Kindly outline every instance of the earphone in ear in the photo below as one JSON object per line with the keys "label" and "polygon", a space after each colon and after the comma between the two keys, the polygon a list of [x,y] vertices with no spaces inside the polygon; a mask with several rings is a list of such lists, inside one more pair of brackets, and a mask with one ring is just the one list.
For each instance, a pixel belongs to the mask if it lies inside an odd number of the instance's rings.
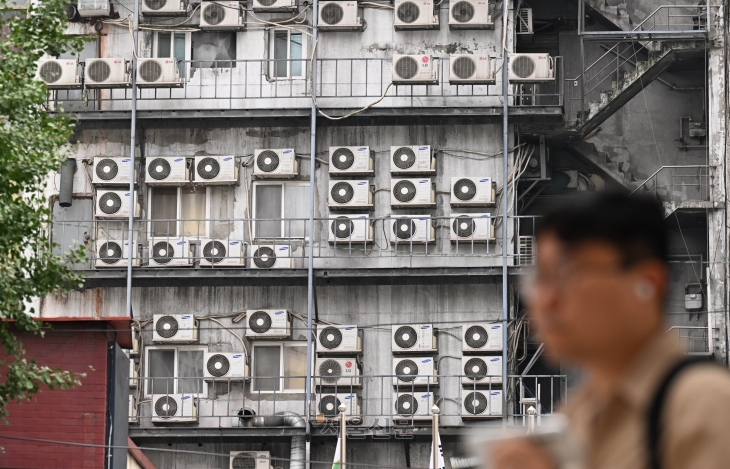
{"label": "earphone in ear", "polygon": [[644,280],[637,283],[634,288],[634,293],[637,299],[644,301],[649,301],[654,297],[655,293],[655,288],[652,283],[647,280]]}

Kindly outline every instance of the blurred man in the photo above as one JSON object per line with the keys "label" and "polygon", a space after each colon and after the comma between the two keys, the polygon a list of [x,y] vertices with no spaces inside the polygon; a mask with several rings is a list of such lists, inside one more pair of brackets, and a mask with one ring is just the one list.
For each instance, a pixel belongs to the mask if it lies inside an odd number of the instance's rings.
{"label": "blurred man", "polygon": [[[668,244],[663,208],[653,200],[603,193],[562,208],[545,217],[537,233],[537,259],[534,274],[524,282],[523,291],[533,323],[550,359],[579,367],[585,372],[586,382],[581,391],[570,397],[566,411],[574,435],[583,446],[587,469],[718,469],[730,466],[730,375],[717,364],[689,363],[676,337],[667,334],[663,319],[663,308],[669,280],[667,261]],[[492,451],[492,464],[498,469],[554,469],[559,466],[548,450],[525,438],[506,441]]]}

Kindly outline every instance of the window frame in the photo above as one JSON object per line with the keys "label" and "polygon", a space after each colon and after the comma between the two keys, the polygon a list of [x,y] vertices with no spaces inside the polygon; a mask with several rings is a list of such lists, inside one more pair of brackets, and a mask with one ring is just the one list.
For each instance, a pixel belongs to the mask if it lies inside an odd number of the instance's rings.
{"label": "window frame", "polygon": [[160,33],[171,34],[171,39],[170,50],[171,56],[168,58],[174,58],[174,34],[180,34],[184,35],[185,41],[185,54],[183,66],[183,72],[180,77],[188,80],[190,72],[192,56],[192,41],[190,32],[178,32],[172,31],[168,32],[160,31],[154,31],[152,49],[152,58],[165,58],[158,55],[159,35]]}
{"label": "window frame", "polygon": [[[258,394],[302,394],[306,392],[306,377],[305,383],[301,389],[286,389],[284,386],[287,377],[283,375],[285,367],[283,347],[303,347],[306,353],[307,341],[288,341],[284,342],[278,341],[257,341],[251,346],[251,375],[250,392]],[[257,390],[255,384],[257,380],[255,365],[255,359],[256,347],[265,346],[270,347],[275,346],[279,346],[279,361],[280,369],[282,374],[279,378],[279,390],[275,391],[271,390]],[[312,362],[312,370],[314,365],[314,359]]]}
{"label": "window frame", "polygon": [[[144,354],[144,388],[143,393],[145,398],[150,398],[153,394],[150,390],[153,377],[149,377],[150,363],[149,354],[150,350],[174,350],[174,375],[170,378],[179,378],[179,351],[185,351],[189,350],[196,351],[208,352],[208,345],[164,345],[146,346]],[[195,395],[199,397],[208,395],[208,383],[204,380],[205,372],[205,363],[203,363],[203,375],[199,378],[203,384],[201,393]],[[178,394],[178,383],[181,379],[174,379],[174,392],[170,394]]]}
{"label": "window frame", "polygon": [[154,201],[154,190],[158,188],[167,188],[174,187],[177,193],[176,198],[176,236],[162,236],[171,239],[186,239],[197,240],[208,237],[208,233],[211,232],[211,215],[211,199],[208,186],[198,185],[197,188],[203,188],[205,192],[204,222],[202,224],[204,228],[199,234],[187,236],[183,234],[182,203],[182,190],[183,186],[149,186],[147,196],[147,232],[149,238],[161,238],[158,236],[154,235],[153,228],[155,220],[152,217],[152,208]]}
{"label": "window frame", "polygon": [[[307,78],[307,36],[304,32],[281,28],[272,28],[269,33],[269,46],[268,50],[269,60],[268,74],[270,80],[299,80]],[[287,71],[286,76],[276,76],[275,45],[276,33],[287,32]],[[293,31],[296,34],[300,34],[302,39],[302,58],[294,60],[301,60],[302,64],[302,75],[293,76],[292,72],[291,43],[291,37]]]}
{"label": "window frame", "polygon": [[[279,236],[274,238],[276,240],[298,240],[309,241],[309,235],[301,236],[294,236],[292,235],[286,236],[285,222],[286,196],[286,187],[304,187],[309,188],[311,184],[307,181],[285,181],[279,180],[277,181],[255,181],[252,185],[252,205],[251,210],[253,222],[252,233],[254,240],[263,239],[272,239],[270,238],[261,238],[256,231],[258,218],[257,209],[257,187],[262,186],[282,186],[282,204],[280,208],[281,227]],[[308,213],[299,218],[306,218],[310,215]]]}

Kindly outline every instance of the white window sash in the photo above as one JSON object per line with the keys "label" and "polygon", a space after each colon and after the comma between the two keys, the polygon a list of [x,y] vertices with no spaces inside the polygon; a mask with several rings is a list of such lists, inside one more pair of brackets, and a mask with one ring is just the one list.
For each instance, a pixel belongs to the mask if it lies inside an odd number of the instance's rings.
{"label": "white window sash", "polygon": [[[208,346],[167,346],[161,345],[159,346],[149,346],[145,347],[145,369],[144,378],[145,376],[144,391],[144,397],[151,397],[152,393],[149,390],[152,377],[149,376],[150,362],[149,352],[156,350],[174,350],[174,361],[173,365],[174,369],[174,376],[169,378],[174,378],[173,394],[178,394],[178,382],[180,381],[179,372],[179,351],[185,351],[189,350],[194,351],[199,351],[208,352]],[[206,396],[208,391],[208,384],[203,380],[204,376],[200,376],[203,386],[201,396]],[[203,362],[203,367],[206,365]]]}
{"label": "white window sash", "polygon": [[[258,214],[256,209],[257,205],[257,187],[262,186],[282,186],[281,206],[279,211],[281,220],[279,234],[279,238],[284,239],[308,240],[310,236],[298,236],[286,235],[287,221],[284,219],[285,215],[286,195],[287,187],[310,187],[309,182],[295,182],[272,181],[268,182],[253,182],[253,194],[251,203],[252,207],[251,213],[253,214],[252,232],[255,240],[259,238],[256,232]],[[297,218],[306,218],[310,215],[308,212]],[[302,223],[300,220],[293,223]]]}
{"label": "white window sash", "polygon": [[[183,231],[182,206],[182,187],[178,186],[176,189],[176,221],[175,223],[177,235],[168,237],[171,239],[176,238],[185,238]],[[205,187],[205,221],[203,224],[203,230],[200,234],[200,238],[206,237],[210,231],[210,215],[211,211],[210,192],[209,187]],[[148,215],[147,226],[147,233],[153,233],[153,225],[154,221],[151,217],[154,200],[154,185],[148,188],[148,203],[147,211]],[[198,240],[197,234],[186,238]]]}
{"label": "white window sash", "polygon": [[[284,347],[302,347],[306,349],[306,342],[299,343],[295,342],[290,343],[272,342],[261,342],[257,341],[252,348],[252,357],[251,362],[252,366],[251,375],[251,392],[257,394],[280,394],[284,393],[291,394],[296,394],[305,393],[306,385],[300,389],[285,389],[284,385],[286,381],[284,374],[285,367],[284,356]],[[260,390],[256,389],[257,375],[257,371],[255,368],[255,359],[256,347],[266,346],[270,347],[274,346],[278,346],[279,350],[279,363],[281,375],[279,377],[279,390],[277,391]],[[259,378],[263,380],[267,378]],[[306,374],[305,372],[302,376]]]}
{"label": "white window sash", "polygon": [[[307,64],[305,60],[307,43],[306,38],[306,34],[302,32],[294,31],[295,34],[301,34],[301,41],[302,57],[296,60],[301,62],[301,75],[292,75],[292,56],[291,52],[292,40],[292,31],[288,29],[271,29],[269,39],[269,80],[305,79],[307,75]],[[276,67],[278,62],[275,60],[276,34],[285,32],[287,36],[287,45],[286,58],[287,62],[286,71],[286,76],[276,76]]]}

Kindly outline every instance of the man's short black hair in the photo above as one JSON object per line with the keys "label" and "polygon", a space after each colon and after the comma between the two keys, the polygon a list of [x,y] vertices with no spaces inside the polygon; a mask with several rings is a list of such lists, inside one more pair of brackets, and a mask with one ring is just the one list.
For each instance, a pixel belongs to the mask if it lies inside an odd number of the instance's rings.
{"label": "man's short black hair", "polygon": [[627,267],[648,259],[656,259],[666,263],[668,255],[668,233],[662,204],[655,199],[645,196],[627,195],[611,192],[597,192],[567,202],[563,201],[538,222],[536,237],[548,232],[554,235],[568,247],[576,247],[586,242],[597,241],[607,242],[616,247],[622,254],[624,267]]}

